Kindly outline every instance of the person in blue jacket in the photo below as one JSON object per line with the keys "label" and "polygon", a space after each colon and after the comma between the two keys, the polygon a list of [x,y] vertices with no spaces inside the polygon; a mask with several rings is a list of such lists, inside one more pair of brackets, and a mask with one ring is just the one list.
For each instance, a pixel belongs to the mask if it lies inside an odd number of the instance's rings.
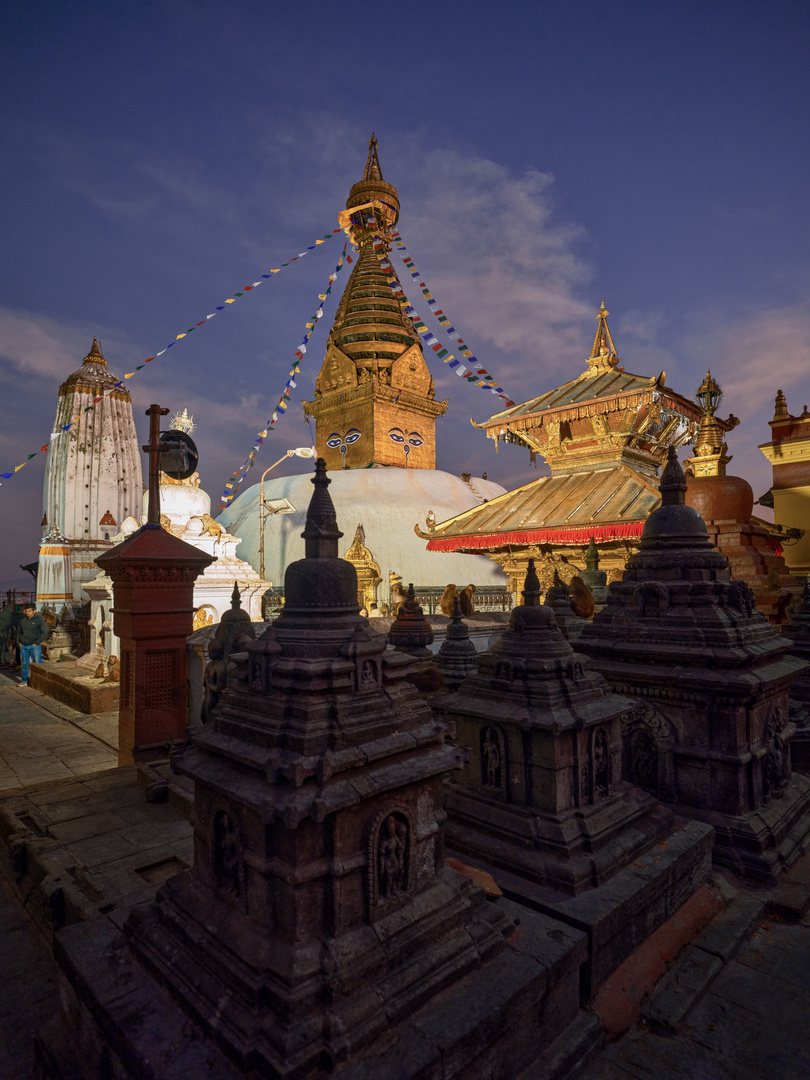
{"label": "person in blue jacket", "polygon": [[23,610],[23,615],[17,628],[17,637],[20,649],[22,666],[21,675],[21,685],[28,685],[29,662],[42,663],[42,643],[46,640],[48,633],[47,625],[42,615],[38,613],[33,605],[27,605]]}

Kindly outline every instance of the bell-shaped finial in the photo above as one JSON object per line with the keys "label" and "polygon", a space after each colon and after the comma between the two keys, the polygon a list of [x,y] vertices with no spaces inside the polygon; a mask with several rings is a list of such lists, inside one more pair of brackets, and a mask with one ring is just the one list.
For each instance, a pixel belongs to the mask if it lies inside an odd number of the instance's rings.
{"label": "bell-shaped finial", "polygon": [[522,596],[524,600],[524,606],[531,607],[539,607],[540,587],[540,583],[535,569],[534,558],[529,558]]}
{"label": "bell-shaped finial", "polygon": [[670,445],[668,449],[667,462],[662,473],[660,487],[662,501],[661,506],[684,505],[687,488],[686,477],[678,459],[676,449]]}
{"label": "bell-shaped finial", "polygon": [[305,528],[302,536],[305,540],[305,558],[338,558],[338,541],[343,535],[337,524],[335,508],[327,488],[331,482],[326,473],[326,463],[322,457],[316,460],[315,475],[312,480],[315,489],[308,508]]}

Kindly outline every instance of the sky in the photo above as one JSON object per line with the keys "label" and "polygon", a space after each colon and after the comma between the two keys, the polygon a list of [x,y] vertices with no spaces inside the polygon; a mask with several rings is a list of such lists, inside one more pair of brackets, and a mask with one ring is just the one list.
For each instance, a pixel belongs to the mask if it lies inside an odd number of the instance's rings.
{"label": "sky", "polygon": [[[400,233],[428,286],[476,356],[517,402],[536,396],[583,371],[603,299],[620,360],[635,375],[667,374],[667,385],[692,397],[709,366],[725,392],[718,414],[743,421],[729,436],[730,473],[748,478],[757,498],[771,485],[770,467],[756,445],[768,441],[775,393],[783,388],[791,413],[810,403],[810,205],[806,193],[810,149],[810,6],[802,0],[636,0],[493,3],[413,0],[404,6],[267,0],[98,2],[7,0],[0,14],[2,248],[0,258],[0,472],[9,472],[50,439],[60,382],[79,366],[97,334],[112,372],[127,374],[242,288],[334,229],[352,184],[362,177],[370,133],[376,131],[383,174],[400,191]],[[142,442],[150,402],[194,414],[202,482],[214,503],[278,403],[295,351],[343,247],[342,233],[251,291],[127,381]],[[487,476],[511,489],[538,476],[525,449],[495,446],[470,424],[499,410],[498,398],[459,379],[429,352],[438,398],[449,398],[448,414],[437,422],[437,468]],[[39,454],[0,486],[0,588],[31,585],[18,565],[37,559],[45,454]],[[349,277],[344,269],[311,340],[291,406],[268,438],[242,491],[288,449],[313,442],[299,401],[311,400],[337,298]],[[275,475],[310,467],[296,457]]]}

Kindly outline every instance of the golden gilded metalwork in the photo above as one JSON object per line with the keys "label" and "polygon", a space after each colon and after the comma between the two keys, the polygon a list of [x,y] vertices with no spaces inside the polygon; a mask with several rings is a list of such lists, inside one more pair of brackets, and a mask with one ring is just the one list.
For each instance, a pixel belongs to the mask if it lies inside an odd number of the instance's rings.
{"label": "golden gilded metalwork", "polygon": [[365,537],[363,525],[359,523],[356,530],[353,542],[343,558],[353,564],[357,573],[358,591],[358,603],[361,608],[371,609],[371,605],[377,601],[377,588],[381,579],[380,568],[374,559],[370,551],[365,546]]}
{"label": "golden gilded metalwork", "polygon": [[399,219],[399,198],[395,187],[383,179],[373,134],[363,179],[351,188],[345,212],[338,218],[359,248],[356,263],[337,309],[335,320],[329,335],[324,363],[316,380],[314,401],[304,403],[305,415],[315,418],[317,455],[324,458],[329,470],[366,467],[373,464],[434,469],[435,465],[435,419],[446,412],[447,401],[436,402],[434,384],[423,355],[419,336],[394,295],[380,266],[375,241],[387,255],[390,251],[389,233]]}
{"label": "golden gilded metalwork", "polygon": [[722,390],[711,374],[709,369],[696,394],[697,399],[703,408],[703,412],[696,437],[693,442],[694,456],[684,460],[683,465],[686,477],[699,477],[725,476],[727,463],[731,460],[724,437],[727,432],[739,424],[739,419],[731,414],[726,421],[720,421],[716,418],[715,413],[722,396]]}

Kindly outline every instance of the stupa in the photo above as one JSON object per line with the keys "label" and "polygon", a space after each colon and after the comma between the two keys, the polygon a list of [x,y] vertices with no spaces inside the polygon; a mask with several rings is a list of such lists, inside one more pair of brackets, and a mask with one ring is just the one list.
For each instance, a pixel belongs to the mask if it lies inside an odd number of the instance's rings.
{"label": "stupa", "polygon": [[[591,951],[584,978],[589,995],[647,935],[673,915],[710,873],[712,830],[703,824],[675,831],[672,813],[660,807],[656,798],[623,780],[622,732],[632,720],[634,702],[613,692],[604,677],[561,635],[552,606],[540,603],[540,581],[530,560],[521,605],[513,609],[510,624],[498,642],[478,658],[477,673],[469,675],[456,692],[441,699],[442,717],[455,725],[458,742],[472,753],[462,770],[450,779],[446,801],[448,851],[490,873],[505,894],[559,917],[588,932]],[[654,845],[656,859],[647,854]]]}
{"label": "stupa", "polygon": [[789,641],[789,653],[809,663],[792,684],[789,691],[791,715],[796,724],[796,730],[790,742],[792,766],[797,770],[806,773],[810,772],[810,578],[805,578],[802,598],[791,608],[789,621],[782,628],[782,635]]}
{"label": "stupa", "polygon": [[[390,231],[398,222],[400,205],[396,188],[384,179],[373,135],[362,179],[351,188],[342,220],[359,250],[329,334],[324,361],[316,381],[314,399],[304,403],[305,414],[314,418],[317,454],[325,459],[332,481],[332,495],[343,520],[363,535],[361,559],[354,558],[348,532],[341,554],[361,566],[377,568],[362,584],[362,605],[391,603],[391,578],[442,589],[449,582],[474,583],[483,597],[488,587],[504,587],[507,581],[498,567],[482,556],[437,558],[413,532],[414,525],[446,518],[502,495],[502,486],[466,473],[459,477],[436,469],[436,420],[446,412],[447,401],[437,401],[419,336],[397,300],[381,268],[374,242],[386,255],[391,248]],[[265,502],[275,511],[265,520],[265,576],[281,582],[287,564],[304,556],[300,536],[308,500],[308,476],[289,476],[265,482]],[[219,523],[242,538],[238,555],[260,569],[260,490],[258,484],[242,493],[218,518]]]}
{"label": "stupa", "polygon": [[[483,890],[442,863],[444,816],[441,806],[442,781],[464,758],[407,679],[414,659],[386,649],[385,638],[358,615],[356,571],[338,556],[339,532],[323,459],[318,460],[305,532],[306,557],[287,568],[285,607],[272,627],[230,659],[228,677],[209,723],[192,733],[192,746],[174,762],[194,783],[195,866],[162,886],[151,906],[132,909],[122,938],[111,924],[87,948],[86,935],[65,933],[59,945],[66,978],[61,1036],[73,1050],[79,1076],[141,1077],[164,1048],[182,1046],[187,1070],[228,1080],[246,1074],[282,1080],[337,1076],[344,1080],[402,1080],[440,1074],[448,1080],[512,1080],[576,1016],[584,934],[503,900],[488,904]],[[106,1047],[98,1032],[116,1034]]]}
{"label": "stupa", "polygon": [[756,882],[770,883],[796,858],[810,836],[810,777],[791,776],[790,741],[795,728],[789,713],[788,697],[792,683],[804,668],[804,662],[788,654],[789,644],[755,608],[753,593],[745,581],[729,579],[728,560],[712,546],[702,516],[684,503],[688,484],[673,448],[661,479],[662,505],[647,518],[639,551],[630,558],[621,581],[612,583],[607,603],[580,635],[578,646],[618,692],[634,698],[639,710],[624,728],[624,775],[685,817],[696,818],[715,826],[715,861]]}
{"label": "stupa", "polygon": [[81,585],[98,574],[95,557],[112,546],[112,538],[128,516],[140,514],[143,491],[142,472],[130,396],[120,381],[109,369],[96,337],[79,370],[70,375],[60,387],[53,434],[48,448],[43,495],[44,528],[56,528],[66,538],[71,550],[74,600],[83,600]]}

